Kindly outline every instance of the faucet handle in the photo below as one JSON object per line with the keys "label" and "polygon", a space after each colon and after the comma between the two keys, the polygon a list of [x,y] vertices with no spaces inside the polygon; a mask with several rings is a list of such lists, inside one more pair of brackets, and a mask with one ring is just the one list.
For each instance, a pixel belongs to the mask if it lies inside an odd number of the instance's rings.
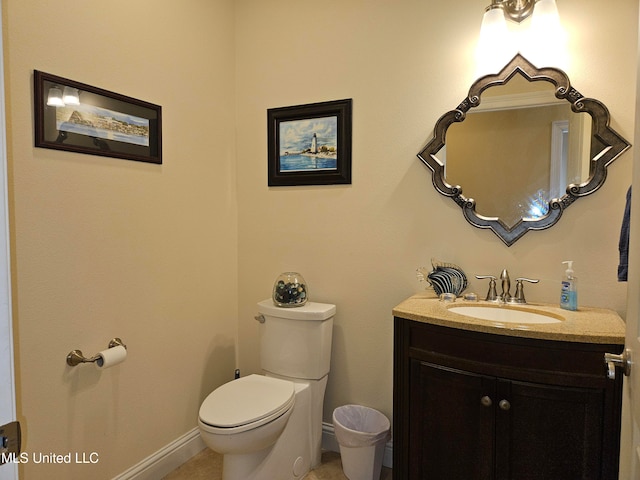
{"label": "faucet handle", "polygon": [[496,289],[496,277],[492,275],[476,275],[475,277],[478,279],[489,279],[489,289],[485,301],[496,301],[498,297]]}
{"label": "faucet handle", "polygon": [[512,303],[516,303],[525,304],[526,302],[524,295],[523,284],[523,280],[532,283],[537,283],[540,281],[537,279],[530,279],[528,278],[520,277],[515,279],[516,283],[516,290],[514,295],[511,300]]}

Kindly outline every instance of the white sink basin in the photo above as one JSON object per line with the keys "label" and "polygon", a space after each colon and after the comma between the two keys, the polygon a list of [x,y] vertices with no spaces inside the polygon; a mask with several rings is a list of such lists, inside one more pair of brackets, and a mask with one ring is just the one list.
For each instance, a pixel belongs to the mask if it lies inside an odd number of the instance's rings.
{"label": "white sink basin", "polygon": [[507,306],[474,306],[466,305],[464,306],[453,306],[448,309],[450,312],[475,318],[502,323],[527,324],[539,324],[558,323],[562,321],[561,317],[545,313],[539,311],[535,312],[514,308]]}

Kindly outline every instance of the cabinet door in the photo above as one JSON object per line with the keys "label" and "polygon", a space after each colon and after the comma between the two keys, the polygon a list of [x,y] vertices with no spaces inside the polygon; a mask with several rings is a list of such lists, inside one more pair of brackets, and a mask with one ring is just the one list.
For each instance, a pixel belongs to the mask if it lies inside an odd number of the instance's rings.
{"label": "cabinet door", "polygon": [[411,364],[409,424],[409,478],[413,480],[489,480],[494,478],[494,450],[495,400],[496,382],[494,378],[444,367],[412,359]]}
{"label": "cabinet door", "polygon": [[582,480],[601,479],[603,407],[604,395],[602,389],[573,388],[503,380],[498,380],[496,419],[497,480],[537,480],[560,479]]}

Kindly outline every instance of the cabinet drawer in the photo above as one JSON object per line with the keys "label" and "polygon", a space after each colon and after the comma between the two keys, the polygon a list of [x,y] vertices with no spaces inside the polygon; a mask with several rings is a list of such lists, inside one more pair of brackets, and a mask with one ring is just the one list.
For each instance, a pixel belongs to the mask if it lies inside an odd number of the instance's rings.
{"label": "cabinet drawer", "polygon": [[525,378],[540,381],[551,381],[555,377],[564,384],[584,385],[585,383],[603,385],[607,382],[605,365],[603,360],[604,352],[620,353],[623,349],[623,345],[598,345],[523,338],[467,331],[411,321],[407,321],[408,347],[410,356],[416,358],[470,371],[510,378]]}

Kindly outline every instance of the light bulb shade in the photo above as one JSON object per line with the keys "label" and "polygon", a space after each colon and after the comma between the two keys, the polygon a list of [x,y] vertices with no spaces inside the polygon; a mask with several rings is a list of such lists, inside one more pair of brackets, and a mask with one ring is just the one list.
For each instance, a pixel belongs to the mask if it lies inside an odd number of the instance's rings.
{"label": "light bulb shade", "polygon": [[481,42],[501,42],[507,40],[508,36],[508,29],[502,8],[493,5],[488,8],[483,16],[481,27]]}
{"label": "light bulb shade", "polygon": [[555,0],[537,0],[531,19],[531,24],[526,36],[522,50],[524,55],[539,67],[551,66],[561,68],[566,68],[568,59],[567,44],[567,36],[561,24],[556,2]]}
{"label": "light bulb shade", "polygon": [[495,73],[499,72],[503,66],[509,62],[513,56],[517,53],[517,49],[509,31],[504,14],[503,9],[497,5],[491,5],[485,12],[482,22],[480,31],[480,35],[476,52],[477,72],[478,76]]}
{"label": "light bulb shade", "polygon": [[79,93],[78,89],[73,87],[65,86],[64,89],[62,99],[65,105],[80,105],[79,97]]}
{"label": "light bulb shade", "polygon": [[59,87],[55,86],[50,88],[48,94],[47,101],[47,105],[50,106],[60,107],[65,106],[62,95],[62,91]]}
{"label": "light bulb shade", "polygon": [[539,0],[535,3],[535,7],[532,16],[532,28],[552,29],[556,29],[560,27],[560,18],[555,0]]}

